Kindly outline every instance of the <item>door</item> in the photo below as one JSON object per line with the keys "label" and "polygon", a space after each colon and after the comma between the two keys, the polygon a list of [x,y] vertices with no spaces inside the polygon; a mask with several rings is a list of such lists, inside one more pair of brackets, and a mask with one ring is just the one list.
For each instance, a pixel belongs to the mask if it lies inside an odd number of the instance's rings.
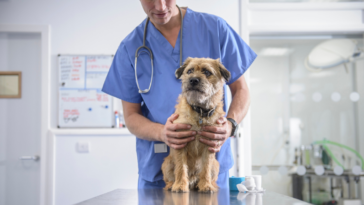
{"label": "door", "polygon": [[20,205],[24,204],[31,205],[36,205],[40,204],[40,167],[41,159],[37,161],[35,156],[40,156],[41,146],[41,62],[41,35],[33,33],[8,33],[0,32],[0,71],[22,71],[22,94],[21,98],[9,99],[0,98],[0,205]]}

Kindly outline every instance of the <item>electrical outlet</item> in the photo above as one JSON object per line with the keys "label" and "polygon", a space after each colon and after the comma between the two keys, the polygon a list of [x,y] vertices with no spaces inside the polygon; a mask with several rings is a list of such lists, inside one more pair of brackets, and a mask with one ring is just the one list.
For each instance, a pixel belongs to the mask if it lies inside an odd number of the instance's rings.
{"label": "electrical outlet", "polygon": [[77,146],[77,152],[82,153],[89,153],[90,151],[90,143],[88,142],[78,142],[76,148]]}

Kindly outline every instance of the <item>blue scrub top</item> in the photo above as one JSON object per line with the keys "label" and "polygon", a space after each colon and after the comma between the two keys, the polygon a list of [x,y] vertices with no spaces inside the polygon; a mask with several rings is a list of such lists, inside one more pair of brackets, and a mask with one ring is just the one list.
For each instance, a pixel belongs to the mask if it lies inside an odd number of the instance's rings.
{"label": "blue scrub top", "polygon": [[[153,52],[154,60],[154,71],[151,89],[148,93],[139,94],[135,78],[134,62],[136,49],[143,44],[143,36],[146,19],[141,24],[134,29],[121,43],[116,53],[102,90],[104,92],[125,101],[133,103],[141,103],[143,115],[150,120],[157,123],[165,124],[167,120],[174,112],[178,97],[182,90],[180,80],[175,78],[175,71],[180,65],[179,59],[180,43],[180,37],[178,36],[174,49],[162,34],[149,22],[147,27],[146,44]],[[207,57],[215,59],[219,58],[223,64],[231,73],[231,79],[227,84],[232,83],[244,74],[256,57],[256,55],[246,43],[241,38],[222,18],[212,15],[203,13],[195,12],[187,8],[183,21],[183,47],[182,56],[183,62],[189,57]],[[158,181],[163,179],[161,168],[164,158],[169,155],[169,149],[167,153],[154,153],[154,144],[163,142],[144,140],[137,137],[136,148],[138,160],[139,175],[145,180],[152,182]],[[151,63],[148,53],[142,52],[138,58],[137,71],[139,86],[143,90],[149,87],[151,76]],[[216,156],[220,164],[220,172],[228,171],[234,165],[230,145],[230,139],[227,139]]]}

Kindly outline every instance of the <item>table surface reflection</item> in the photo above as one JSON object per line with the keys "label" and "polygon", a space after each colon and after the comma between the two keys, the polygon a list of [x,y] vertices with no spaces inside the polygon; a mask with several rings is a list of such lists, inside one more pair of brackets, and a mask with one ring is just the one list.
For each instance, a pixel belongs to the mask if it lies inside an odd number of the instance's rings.
{"label": "table surface reflection", "polygon": [[228,190],[220,190],[216,193],[200,193],[196,191],[192,191],[188,193],[176,193],[169,191],[165,191],[161,189],[142,189],[138,190],[118,189],[79,203],[77,205],[124,205],[122,204],[131,205],[158,205],[162,204],[169,205],[228,205],[226,204],[235,205],[303,205],[310,204],[281,194],[268,191],[258,194],[233,192]]}

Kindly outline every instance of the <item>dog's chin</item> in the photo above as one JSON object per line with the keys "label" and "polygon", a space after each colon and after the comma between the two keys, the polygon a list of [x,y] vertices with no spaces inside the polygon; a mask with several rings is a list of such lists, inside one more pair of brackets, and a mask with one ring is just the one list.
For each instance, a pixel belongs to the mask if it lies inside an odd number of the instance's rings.
{"label": "dog's chin", "polygon": [[187,100],[190,105],[204,105],[208,101],[209,97],[207,94],[197,89],[190,89],[185,92],[185,95]]}
{"label": "dog's chin", "polygon": [[197,93],[204,94],[204,92],[198,88],[187,88],[187,92],[193,92]]}

